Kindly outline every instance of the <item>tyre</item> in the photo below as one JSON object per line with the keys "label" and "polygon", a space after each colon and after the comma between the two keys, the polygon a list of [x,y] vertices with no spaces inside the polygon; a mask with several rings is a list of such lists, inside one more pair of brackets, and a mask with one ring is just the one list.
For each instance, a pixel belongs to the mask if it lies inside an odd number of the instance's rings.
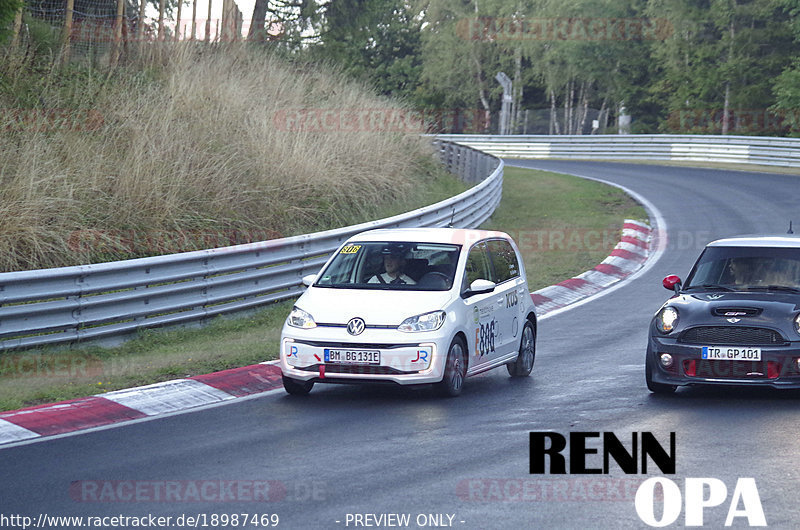
{"label": "tyre", "polygon": [[670,394],[675,392],[677,388],[677,385],[664,384],[653,381],[652,374],[654,369],[652,355],[648,350],[646,357],[646,361],[645,372],[647,388],[652,392],[656,394]]}
{"label": "tyre", "polygon": [[291,395],[306,395],[310,392],[314,385],[314,381],[300,381],[282,375],[283,386],[287,393]]}
{"label": "tyre", "polygon": [[532,323],[526,320],[521,336],[518,356],[515,361],[507,364],[506,366],[511,377],[527,377],[531,373],[535,359],[535,332]]}
{"label": "tyre", "polygon": [[441,382],[435,384],[434,389],[437,394],[444,397],[453,397],[458,396],[461,392],[466,372],[466,348],[464,342],[459,336],[453,339],[449,348],[447,356],[443,378]]}

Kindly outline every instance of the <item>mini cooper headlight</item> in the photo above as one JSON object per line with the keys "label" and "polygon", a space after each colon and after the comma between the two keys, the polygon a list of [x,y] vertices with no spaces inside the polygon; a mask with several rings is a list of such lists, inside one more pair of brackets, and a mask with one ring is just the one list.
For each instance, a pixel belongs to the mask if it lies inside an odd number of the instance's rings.
{"label": "mini cooper headlight", "polygon": [[446,313],[440,310],[411,317],[406,319],[399,325],[397,329],[404,332],[412,332],[433,331],[439,329],[443,324],[446,317]]}
{"label": "mini cooper headlight", "polygon": [[315,328],[316,324],[312,316],[304,310],[294,307],[287,318],[287,322],[290,326],[298,328],[307,329]]}
{"label": "mini cooper headlight", "polygon": [[795,316],[794,321],[795,329],[797,333],[800,333],[800,314],[799,314]]}
{"label": "mini cooper headlight", "polygon": [[658,314],[656,318],[656,328],[662,333],[667,334],[673,331],[677,325],[679,318],[678,311],[674,308],[669,306],[662,309]]}

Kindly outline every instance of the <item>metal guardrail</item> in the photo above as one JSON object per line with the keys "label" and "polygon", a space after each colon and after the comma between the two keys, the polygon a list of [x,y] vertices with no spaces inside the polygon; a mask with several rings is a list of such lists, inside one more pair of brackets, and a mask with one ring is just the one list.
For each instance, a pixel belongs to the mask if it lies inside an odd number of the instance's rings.
{"label": "metal guardrail", "polygon": [[479,184],[459,195],[432,205],[392,217],[328,231],[235,246],[114,262],[41,270],[0,273],[0,351],[128,334],[139,329],[186,322],[258,306],[297,296],[303,292],[302,277],[318,271],[335,249],[350,236],[369,229],[403,227],[442,227],[450,225],[468,228],[477,227],[493,213],[501,198],[504,163],[493,156],[445,141],[434,140],[440,157],[446,168],[467,182]]}
{"label": "metal guardrail", "polygon": [[484,135],[440,135],[436,138],[468,146],[499,157],[516,158],[584,159],[603,160],[634,160],[737,163],[786,167],[800,167],[800,139],[767,137],[697,135],[574,135],[566,136],[528,135],[488,136]]}

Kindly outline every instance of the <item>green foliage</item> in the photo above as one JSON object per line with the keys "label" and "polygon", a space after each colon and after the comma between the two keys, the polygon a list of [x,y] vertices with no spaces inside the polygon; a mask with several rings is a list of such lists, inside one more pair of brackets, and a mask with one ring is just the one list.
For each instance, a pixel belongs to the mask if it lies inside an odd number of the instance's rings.
{"label": "green foliage", "polygon": [[413,99],[420,82],[421,67],[419,22],[415,18],[413,12],[403,0],[349,0],[332,2],[328,5],[319,31],[320,42],[310,47],[309,54],[313,60],[334,63],[347,74],[370,83],[382,95]]}
{"label": "green foliage", "polygon": [[11,25],[16,14],[23,4],[22,0],[0,0],[0,44],[4,41],[11,32]]}
{"label": "green foliage", "polygon": [[[632,132],[719,132],[719,121],[689,130],[678,118],[685,112],[717,115],[725,108],[741,112],[763,109],[770,105],[789,105],[794,93],[793,61],[798,52],[797,37],[800,33],[800,0],[534,0],[524,3],[508,0],[419,0],[416,5],[390,0],[340,1],[323,5],[324,28],[314,49],[315,57],[339,64],[348,73],[374,83],[382,93],[405,96],[416,106],[489,110],[496,114],[501,104],[502,90],[494,76],[501,70],[515,80],[515,104],[524,108],[557,109],[560,133],[584,130],[587,109],[607,109],[612,119],[622,105],[634,116]],[[780,134],[753,127],[732,118],[730,132]],[[593,24],[609,24],[622,20],[626,30],[599,35]],[[514,25],[549,24],[549,33],[513,32]],[[556,35],[552,27],[568,23],[570,30]],[[638,22],[646,29],[636,31]]]}
{"label": "green foliage", "polygon": [[[661,74],[653,85],[654,95],[663,101],[672,119],[667,120],[661,129],[669,131],[675,130],[679,116],[686,111],[719,116],[724,108],[730,109],[734,118],[736,113],[765,108],[775,102],[771,95],[771,87],[774,80],[790,61],[796,48],[792,42],[790,26],[780,2],[775,0],[711,0],[707,2],[692,0],[649,0],[647,12],[667,17],[675,30],[668,38],[654,44],[653,57],[661,68]],[[731,123],[731,131],[739,134],[758,133],[758,124],[748,125]],[[719,123],[705,123],[702,131],[687,130],[678,124],[678,132],[720,133]],[[781,131],[765,131],[774,134]]]}

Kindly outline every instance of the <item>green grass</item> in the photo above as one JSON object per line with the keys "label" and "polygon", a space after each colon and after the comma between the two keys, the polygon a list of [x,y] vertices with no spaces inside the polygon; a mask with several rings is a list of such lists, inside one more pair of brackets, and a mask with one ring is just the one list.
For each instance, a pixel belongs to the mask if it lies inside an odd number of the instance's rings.
{"label": "green grass", "polygon": [[[97,346],[12,352],[0,355],[0,410],[11,410],[27,406],[98,394],[109,391],[252,364],[277,358],[280,329],[294,301],[285,301],[246,316],[215,318],[206,326],[167,330],[149,330],[117,347],[107,348]],[[645,211],[620,190],[596,182],[540,171],[506,167],[502,202],[492,218],[483,227],[508,232],[517,240],[523,253],[531,289],[535,290],[583,272],[600,262],[618,240],[623,218],[645,219]],[[464,190],[464,185],[444,178],[431,182],[425,197],[432,203]],[[590,248],[578,248],[570,242],[571,234],[606,234],[607,245],[603,245],[602,236],[588,240]],[[560,233],[563,248],[558,250]]]}
{"label": "green grass", "polygon": [[0,355],[0,410],[11,410],[31,405],[87,396],[115,390],[238,367],[277,358],[281,326],[293,304],[293,300],[275,304],[247,316],[229,317],[217,317],[204,326],[165,330],[147,330],[139,333],[137,337],[116,347],[91,346],[10,352]]}
{"label": "green grass", "polygon": [[647,220],[646,211],[621,190],[597,182],[544,171],[505,167],[503,198],[496,212],[483,228],[506,231],[515,239],[522,253],[531,290],[536,290],[574,276],[592,268],[605,258],[619,240],[624,219]]}
{"label": "green grass", "polygon": [[[796,175],[800,175],[800,167],[773,166],[769,165],[737,163],[733,162],[684,161],[674,160],[642,160],[620,159],[605,159],[603,160],[594,162],[622,163],[629,164],[673,166],[693,168],[702,168],[754,172]],[[553,158],[549,160],[578,161],[587,161],[589,160],[571,159],[563,159]]]}

